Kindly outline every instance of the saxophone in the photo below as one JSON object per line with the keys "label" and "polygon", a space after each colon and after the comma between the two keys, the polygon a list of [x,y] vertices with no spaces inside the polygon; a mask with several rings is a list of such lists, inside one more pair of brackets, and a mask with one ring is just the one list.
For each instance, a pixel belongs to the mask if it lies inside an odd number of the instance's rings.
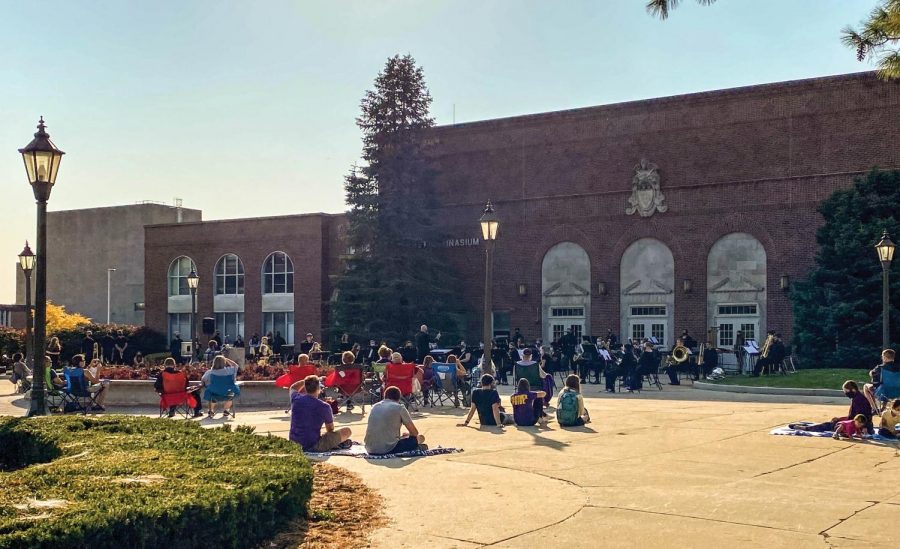
{"label": "saxophone", "polygon": [[772,344],[773,344],[775,336],[770,334],[767,337],[761,350],[760,357],[767,358]]}

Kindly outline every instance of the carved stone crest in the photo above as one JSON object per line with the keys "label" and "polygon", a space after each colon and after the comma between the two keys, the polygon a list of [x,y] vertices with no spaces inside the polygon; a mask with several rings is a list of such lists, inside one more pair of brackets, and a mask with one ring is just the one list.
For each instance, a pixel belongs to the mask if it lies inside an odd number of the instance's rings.
{"label": "carved stone crest", "polygon": [[637,212],[643,217],[650,217],[655,211],[666,212],[668,208],[663,194],[660,189],[660,176],[658,172],[658,167],[643,158],[635,168],[635,174],[632,180],[632,193],[628,199],[625,211],[627,215],[632,215]]}

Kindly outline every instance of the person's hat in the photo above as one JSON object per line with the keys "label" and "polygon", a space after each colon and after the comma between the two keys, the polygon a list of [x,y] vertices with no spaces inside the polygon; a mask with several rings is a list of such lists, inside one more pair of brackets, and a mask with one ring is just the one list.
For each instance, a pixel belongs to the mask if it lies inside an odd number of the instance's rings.
{"label": "person's hat", "polygon": [[314,335],[311,333],[306,333],[306,337],[311,337]]}

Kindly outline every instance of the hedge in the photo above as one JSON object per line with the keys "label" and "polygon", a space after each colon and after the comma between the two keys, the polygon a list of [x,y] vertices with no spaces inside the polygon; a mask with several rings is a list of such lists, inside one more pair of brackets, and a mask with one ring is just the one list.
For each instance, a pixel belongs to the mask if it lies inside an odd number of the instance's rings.
{"label": "hedge", "polygon": [[297,444],[281,438],[252,435],[252,429],[203,429],[197,423],[112,415],[98,418],[57,416],[34,418],[0,418],[0,548],[139,548],[249,547],[272,537],[284,523],[305,513],[312,488],[312,470]]}

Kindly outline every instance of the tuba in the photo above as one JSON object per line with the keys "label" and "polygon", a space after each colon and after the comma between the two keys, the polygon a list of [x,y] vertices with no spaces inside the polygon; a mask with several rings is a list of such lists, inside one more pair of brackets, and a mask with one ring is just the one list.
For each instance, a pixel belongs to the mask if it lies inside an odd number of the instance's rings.
{"label": "tuba", "polygon": [[687,348],[683,345],[678,345],[672,349],[671,353],[667,360],[671,364],[681,364],[687,361],[689,356],[689,352]]}

